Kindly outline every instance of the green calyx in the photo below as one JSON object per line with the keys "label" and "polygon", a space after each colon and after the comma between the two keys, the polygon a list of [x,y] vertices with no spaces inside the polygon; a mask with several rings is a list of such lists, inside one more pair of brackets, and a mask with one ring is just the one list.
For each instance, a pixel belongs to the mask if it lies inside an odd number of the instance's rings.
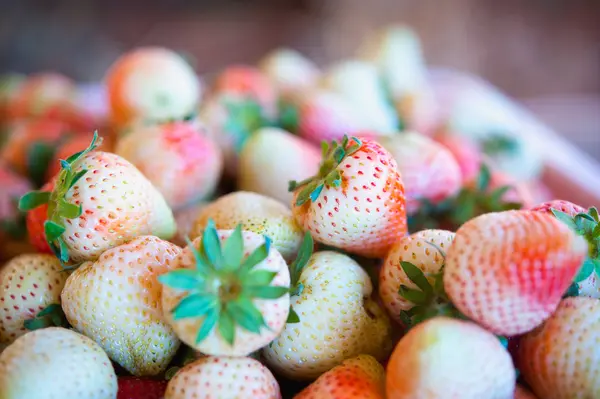
{"label": "green calyx", "polygon": [[514,154],[519,151],[519,143],[516,138],[512,137],[510,134],[497,132],[491,134],[487,137],[481,142],[481,147],[484,153],[492,156],[506,154]]}
{"label": "green calyx", "polygon": [[316,201],[325,186],[330,187],[339,187],[342,182],[342,174],[337,168],[345,158],[354,154],[362,147],[362,141],[355,137],[350,138],[344,136],[341,142],[333,141],[329,144],[323,140],[322,145],[322,161],[317,175],[304,180],[300,182],[290,181],[288,189],[291,192],[300,189],[299,193],[296,200],[296,205],[301,206],[309,200]]}
{"label": "green calyx", "polygon": [[523,208],[521,203],[507,202],[503,200],[504,195],[511,190],[511,186],[503,186],[490,191],[491,173],[489,167],[483,163],[479,173],[474,187],[463,187],[457,195],[435,204],[427,200],[422,200],[419,211],[408,217],[409,231],[416,231],[441,227],[451,230],[455,230],[471,219],[483,214]]}
{"label": "green calyx", "polygon": [[221,337],[232,346],[235,340],[235,327],[238,326],[252,333],[259,334],[262,328],[268,328],[262,314],[256,306],[254,300],[275,300],[289,293],[289,287],[271,285],[278,272],[256,269],[256,267],[268,258],[271,242],[269,238],[265,236],[265,242],[247,257],[244,256],[244,247],[241,223],[222,246],[214,222],[209,219],[198,249],[188,241],[188,245],[194,256],[196,268],[174,270],[159,277],[160,282],[171,289],[185,291],[185,297],[170,311],[174,320],[197,318],[203,319],[196,337],[196,344],[202,343],[216,327]]}
{"label": "green calyx", "polygon": [[71,327],[68,322],[60,304],[51,304],[41,311],[33,318],[24,321],[24,327],[30,331],[54,326],[59,327],[69,328]]}
{"label": "green calyx", "polygon": [[277,125],[283,129],[294,134],[297,133],[299,124],[299,111],[296,105],[290,102],[281,99],[278,103],[278,118]]}
{"label": "green calyx", "polygon": [[[300,277],[302,272],[312,256],[314,245],[314,241],[310,233],[306,232],[298,254],[295,260],[289,265],[291,281],[290,295],[293,296],[299,295],[303,292],[304,286],[300,281]],[[291,305],[290,308],[287,323],[292,324],[300,322],[300,318]]]}
{"label": "green calyx", "polygon": [[240,152],[248,138],[257,130],[263,127],[272,125],[271,121],[265,116],[262,107],[256,101],[249,99],[243,100],[223,100],[228,113],[226,121],[223,130],[234,136],[235,150]]}
{"label": "green calyx", "polygon": [[59,260],[64,264],[69,261],[69,256],[67,246],[62,236],[65,230],[64,219],[71,219],[78,218],[82,213],[82,206],[66,201],[66,193],[87,173],[86,169],[75,172],[73,168],[74,163],[93,150],[100,144],[97,131],[95,131],[91,144],[84,150],[72,155],[65,160],[60,160],[61,170],[58,175],[52,192],[42,191],[33,191],[26,194],[19,200],[19,209],[22,211],[29,211],[45,204],[48,205],[47,219],[44,224],[44,231],[46,239],[50,247]]}
{"label": "green calyx", "polygon": [[[564,223],[574,232],[585,239],[588,244],[588,255],[574,280],[575,285],[580,282],[586,280],[593,272],[600,278],[600,217],[598,211],[595,207],[590,207],[588,211],[579,213],[573,216],[556,209],[551,209],[554,216],[559,220]],[[572,287],[569,292],[572,296],[576,287]]]}

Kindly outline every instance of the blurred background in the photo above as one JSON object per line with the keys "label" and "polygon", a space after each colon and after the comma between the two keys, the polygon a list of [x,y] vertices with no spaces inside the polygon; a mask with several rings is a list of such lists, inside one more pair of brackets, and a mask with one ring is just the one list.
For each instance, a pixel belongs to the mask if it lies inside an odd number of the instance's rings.
{"label": "blurred background", "polygon": [[232,63],[254,63],[273,47],[286,45],[301,51],[323,66],[342,57],[352,57],[358,42],[369,32],[384,24],[403,22],[414,28],[421,38],[426,58],[431,65],[453,67],[479,75],[524,104],[550,126],[576,143],[600,160],[600,1],[596,0],[346,0],[83,0],[0,0],[0,72],[17,72],[30,73],[45,70],[56,70],[83,82],[99,81],[111,63],[124,51],[139,45],[163,45],[190,55],[199,74],[207,73]]}

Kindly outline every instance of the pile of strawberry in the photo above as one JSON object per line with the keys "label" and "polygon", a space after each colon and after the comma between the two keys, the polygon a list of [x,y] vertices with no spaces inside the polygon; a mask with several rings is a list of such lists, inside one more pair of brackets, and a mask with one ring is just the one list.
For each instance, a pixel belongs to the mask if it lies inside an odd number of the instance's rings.
{"label": "pile of strawberry", "polygon": [[0,269],[0,398],[5,399],[193,399],[223,398],[372,399],[580,399],[600,398],[600,217],[597,210],[555,199],[538,181],[543,161],[515,120],[475,102],[441,110],[415,36],[407,27],[390,27],[368,39],[354,58],[322,70],[297,52],[285,49],[272,52],[257,65],[231,66],[202,82],[182,56],[163,48],[139,48],[121,56],[106,74],[107,116],[101,119],[80,106],[75,83],[57,74],[6,77],[0,93],[1,152],[0,159],[0,256],[7,261]]}

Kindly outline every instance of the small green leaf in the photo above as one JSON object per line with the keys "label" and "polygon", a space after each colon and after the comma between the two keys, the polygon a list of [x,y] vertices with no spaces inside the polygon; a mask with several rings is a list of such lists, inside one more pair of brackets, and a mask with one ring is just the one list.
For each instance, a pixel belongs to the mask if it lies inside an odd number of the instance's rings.
{"label": "small green leaf", "polygon": [[291,305],[290,306],[288,317],[286,321],[286,323],[291,324],[295,324],[300,322],[300,318]]}
{"label": "small green leaf", "polygon": [[594,238],[600,238],[600,223],[594,227],[592,234]]}
{"label": "small green leaf", "polygon": [[422,271],[418,267],[411,263],[402,261],[400,263],[403,270],[411,281],[418,287],[427,295],[431,295],[433,293],[433,289],[431,285]]}
{"label": "small green leaf", "polygon": [[565,294],[564,293],[563,298],[574,297],[580,296],[579,295],[579,288],[577,283],[572,283],[569,287]]}
{"label": "small green leaf", "polygon": [[49,315],[60,310],[61,312],[62,310],[61,305],[59,304],[51,304],[49,305],[37,314],[37,317],[41,317]]}
{"label": "small green leaf", "polygon": [[418,305],[423,305],[428,303],[430,299],[428,295],[424,292],[419,290],[415,290],[408,287],[404,285],[401,285],[398,292],[402,297],[411,302]]}
{"label": "small green leaf", "polygon": [[48,318],[33,318],[24,321],[24,326],[27,330],[32,331],[49,327],[53,326],[52,321]]}
{"label": "small green leaf", "polygon": [[189,269],[177,269],[169,272],[158,277],[159,282],[164,285],[168,286],[169,288],[181,290],[193,290],[198,288],[203,281],[200,277],[197,271]]}
{"label": "small green leaf", "polygon": [[205,229],[202,237],[203,247],[205,253],[210,263],[214,265],[218,269],[222,268],[223,262],[223,257],[221,247],[221,245],[215,225],[213,220],[210,218]]}
{"label": "small green leaf", "polygon": [[480,168],[479,174],[477,178],[477,182],[476,187],[479,192],[486,192],[488,189],[490,184],[491,178],[491,172],[489,168],[486,164],[482,164]]}
{"label": "small green leaf", "polygon": [[277,272],[265,270],[253,270],[248,274],[244,280],[244,284],[250,286],[270,285],[273,280],[277,274]]}
{"label": "small green leaf", "polygon": [[507,192],[508,192],[514,187],[508,186],[503,186],[493,190],[489,195],[488,199],[488,203],[490,207],[492,210],[496,209],[501,206],[503,202],[503,198]]}
{"label": "small green leaf", "polygon": [[249,272],[254,267],[262,262],[268,258],[269,252],[267,246],[267,242],[254,250],[242,263],[240,268],[240,272],[245,273]]}
{"label": "small green leaf", "polygon": [[218,307],[213,307],[207,312],[205,317],[198,331],[196,339],[196,344],[200,343],[205,340],[216,325],[218,320],[219,320],[220,310]]}
{"label": "small green leaf", "polygon": [[594,268],[594,269],[596,276],[600,276],[600,260],[598,259],[591,259],[592,264],[593,262]]}
{"label": "small green leaf", "polygon": [[260,333],[260,328],[266,326],[262,313],[261,313],[249,299],[242,298],[229,304],[227,310],[233,318],[236,323],[246,330],[253,333],[258,334]]}
{"label": "small green leaf", "polygon": [[239,267],[244,253],[244,248],[242,232],[242,225],[238,224],[232,234],[229,236],[224,245],[223,252],[224,265],[226,270],[233,270]]}
{"label": "small green leaf", "polygon": [[229,309],[227,309],[223,312],[221,312],[220,317],[218,323],[218,331],[221,336],[229,345],[233,345],[235,340],[235,325],[234,320],[232,316],[229,312]]}
{"label": "small green leaf", "polygon": [[81,205],[72,204],[67,202],[63,200],[60,200],[58,206],[58,211],[60,216],[64,218],[70,219],[74,219],[79,217],[82,213],[82,209]]}
{"label": "small green leaf", "polygon": [[574,216],[576,217],[574,218],[579,219],[583,219],[587,220],[591,222],[595,222],[594,218],[586,213],[580,213]]}
{"label": "small green leaf", "polygon": [[189,318],[195,318],[203,316],[211,309],[219,305],[218,299],[215,295],[192,294],[182,299],[172,311],[173,319],[177,320]]}
{"label": "small green leaf", "polygon": [[64,227],[50,220],[46,220],[44,224],[44,229],[45,235],[48,241],[54,241],[56,240],[64,233],[65,229]]}
{"label": "small green leaf", "polygon": [[577,275],[575,276],[574,280],[577,284],[578,283],[585,280],[593,273],[595,269],[595,265],[593,261],[588,257],[586,257]]}
{"label": "small green leaf", "polygon": [[87,170],[83,169],[85,170],[81,170],[78,172],[73,176],[69,185],[69,188],[73,187],[87,172]]}
{"label": "small green leaf", "polygon": [[310,198],[312,202],[315,202],[317,200],[321,193],[325,185],[321,184],[317,186],[315,190],[313,190],[310,194]]}
{"label": "small green leaf", "polygon": [[289,292],[289,288],[280,286],[245,286],[243,291],[245,295],[253,298],[266,299],[277,299],[283,296]]}
{"label": "small green leaf", "polygon": [[66,163],[72,164],[77,160],[88,153],[92,151],[96,148],[99,143],[98,137],[98,133],[99,132],[95,131],[91,142],[89,146],[83,151],[78,152],[72,155],[66,159]]}
{"label": "small green leaf", "polygon": [[186,236],[184,239],[194,258],[196,265],[196,269],[202,276],[206,277],[207,273],[213,268],[204,255],[204,253],[200,250],[190,241],[189,237]]}
{"label": "small green leaf", "polygon": [[409,315],[407,311],[402,310],[399,315],[402,323],[403,324],[408,327],[412,325],[412,316]]}
{"label": "small green leaf", "polygon": [[292,286],[296,285],[300,277],[303,270],[308,263],[313,252],[314,246],[314,241],[310,233],[308,230],[305,234],[297,256],[290,266],[291,276],[291,282]]}
{"label": "small green leaf", "polygon": [[497,337],[504,348],[508,348],[508,339],[505,337],[501,336],[497,336]]}
{"label": "small green leaf", "polygon": [[555,209],[551,209],[551,211],[556,218],[568,226],[571,230],[575,230],[577,226],[573,218],[568,214],[559,210]]}
{"label": "small green leaf", "polygon": [[596,222],[600,221],[600,216],[596,207],[590,207],[588,211],[588,213]]}
{"label": "small green leaf", "polygon": [[59,163],[60,161],[61,168],[70,172],[71,170],[71,164],[64,160],[60,160]]}
{"label": "small green leaf", "polygon": [[301,190],[296,199],[296,204],[297,206],[301,206],[308,201],[312,192],[317,189],[317,188],[320,184],[319,181],[312,181]]}
{"label": "small green leaf", "polygon": [[292,296],[296,296],[301,295],[304,289],[304,285],[300,282],[297,282],[293,287],[292,291],[291,289],[290,291],[290,295]]}
{"label": "small green leaf", "polygon": [[33,191],[26,194],[20,198],[18,206],[19,210],[24,211],[29,211],[49,202],[51,193],[46,191]]}
{"label": "small green leaf", "polygon": [[69,260],[69,256],[68,249],[66,243],[63,238],[58,238],[57,241],[59,244],[59,249],[60,253],[58,257],[64,267],[64,264]]}

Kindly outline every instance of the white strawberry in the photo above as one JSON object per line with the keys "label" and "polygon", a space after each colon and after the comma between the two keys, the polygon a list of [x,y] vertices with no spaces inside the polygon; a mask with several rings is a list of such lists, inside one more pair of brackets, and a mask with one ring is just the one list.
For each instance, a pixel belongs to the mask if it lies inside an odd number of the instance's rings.
{"label": "white strawberry", "polygon": [[110,357],[134,375],[155,375],[165,370],[178,348],[180,343],[172,329],[162,316],[161,297],[161,284],[156,280],[158,276],[174,268],[174,260],[182,250],[175,245],[152,236],[141,236],[125,244],[108,250],[94,262],[87,262],[80,266],[68,279],[61,295],[63,309],[68,320],[75,329],[97,342],[107,353]]}
{"label": "white strawberry", "polygon": [[95,342],[88,338],[70,330],[58,327],[51,327],[28,333],[17,340],[0,354],[0,399],[114,399],[117,394],[117,378],[109,358]]}
{"label": "white strawberry", "polygon": [[291,93],[311,87],[315,84],[319,74],[318,68],[313,62],[297,51],[289,48],[278,48],[265,55],[259,62],[259,67],[264,74],[273,82],[282,94],[286,94]]}

